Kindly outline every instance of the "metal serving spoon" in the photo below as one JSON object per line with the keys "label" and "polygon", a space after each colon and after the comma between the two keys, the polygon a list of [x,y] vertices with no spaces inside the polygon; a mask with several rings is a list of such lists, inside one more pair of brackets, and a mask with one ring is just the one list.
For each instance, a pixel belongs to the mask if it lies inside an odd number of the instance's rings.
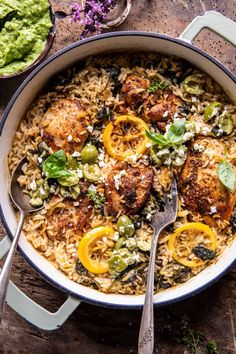
{"label": "metal serving spoon", "polygon": [[44,206],[37,207],[33,207],[29,202],[30,199],[28,195],[24,193],[17,180],[20,175],[22,175],[22,166],[28,161],[25,156],[19,163],[13,173],[11,180],[10,186],[10,190],[9,194],[13,202],[20,212],[20,217],[17,229],[15,233],[13,241],[5,262],[0,275],[0,324],[3,318],[5,299],[8,286],[13,259],[18,242],[21,232],[24,223],[25,217],[28,213],[35,212],[41,210]]}
{"label": "metal serving spoon", "polygon": [[[151,224],[154,228],[154,232],[150,254],[146,289],[145,300],[142,315],[140,330],[139,334],[138,353],[141,354],[152,354],[154,346],[154,330],[153,299],[155,263],[156,257],[156,251],[158,240],[160,234],[165,228],[167,226],[172,223],[176,220],[178,203],[178,197],[176,179],[172,177],[171,191],[165,195],[164,200],[165,204],[165,208],[163,212],[157,211],[154,215],[152,219]],[[168,194],[170,194],[170,199],[168,195]]]}

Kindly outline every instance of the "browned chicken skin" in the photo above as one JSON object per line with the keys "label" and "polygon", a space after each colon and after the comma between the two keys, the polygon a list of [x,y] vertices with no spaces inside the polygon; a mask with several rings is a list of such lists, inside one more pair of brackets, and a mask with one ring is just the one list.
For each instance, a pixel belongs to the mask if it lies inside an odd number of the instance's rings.
{"label": "browned chicken skin", "polygon": [[146,119],[150,122],[161,122],[166,121],[173,120],[173,118],[174,114],[179,113],[179,108],[177,107],[181,106],[182,101],[176,96],[171,92],[170,91],[165,93],[164,93],[163,97],[158,96],[157,94],[153,94],[149,96],[148,100],[145,102],[144,109]]}
{"label": "browned chicken skin", "polygon": [[127,215],[132,215],[136,213],[143,207],[149,196],[154,176],[154,172],[152,168],[144,165],[140,165],[136,167],[133,167],[124,162],[119,162],[121,163],[117,163],[107,177],[105,193],[107,202],[106,210],[108,214],[117,215],[115,214],[121,213]]}
{"label": "browned chicken skin", "polygon": [[45,114],[42,120],[41,125],[43,129],[43,138],[46,143],[55,151],[62,149],[67,152],[70,153],[81,150],[88,136],[88,132],[85,125],[86,109],[82,106],[78,100],[59,99],[59,100],[52,104]]}
{"label": "browned chicken skin", "polygon": [[[191,147],[190,147],[187,159],[181,173],[179,181],[179,189],[187,209],[199,212],[204,218],[205,222],[210,225],[214,225],[214,220],[213,215],[218,214],[220,219],[229,221],[236,199],[236,191],[230,193],[220,182],[217,172],[219,162],[224,156],[224,143],[216,139],[209,137],[202,137],[196,139]],[[203,152],[195,152],[193,148],[194,143],[204,148]]]}
{"label": "browned chicken skin", "polygon": [[133,109],[137,109],[144,101],[148,96],[148,94],[147,90],[149,86],[150,82],[149,79],[143,78],[141,76],[137,75],[129,75],[126,79],[121,89],[122,98],[128,106],[132,108]]}
{"label": "browned chicken skin", "polygon": [[[48,236],[51,240],[57,239],[58,240],[64,240],[68,235],[74,236],[83,232],[86,222],[90,218],[92,211],[92,204],[86,194],[85,189],[77,200],[78,205],[74,206],[74,201],[70,199],[65,199],[57,205],[52,213],[48,216],[47,221],[47,227],[46,231]],[[56,203],[57,199],[54,197]]]}
{"label": "browned chicken skin", "polygon": [[[150,80],[142,77],[138,75],[133,74],[128,76],[125,81],[121,89],[121,96],[124,101],[126,106],[134,110],[138,109],[142,104],[144,109],[144,115],[143,119],[148,122],[156,123],[158,127],[161,131],[165,131],[166,126],[166,122],[173,120],[175,114],[180,112],[179,108],[183,103],[181,99],[176,96],[170,91],[165,91],[159,90],[153,94],[149,94],[148,89],[150,84]],[[125,113],[125,108],[123,108],[122,112]]]}

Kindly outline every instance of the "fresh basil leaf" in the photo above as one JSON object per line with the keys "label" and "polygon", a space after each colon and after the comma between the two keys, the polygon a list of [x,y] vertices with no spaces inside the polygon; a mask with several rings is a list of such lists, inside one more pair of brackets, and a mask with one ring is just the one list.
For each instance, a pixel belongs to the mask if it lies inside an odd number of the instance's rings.
{"label": "fresh basil leaf", "polygon": [[174,123],[171,124],[166,135],[167,139],[172,143],[177,143],[181,142],[185,133],[185,126],[186,122],[187,121],[178,119],[179,120],[175,120]]}
{"label": "fresh basil leaf", "polygon": [[165,146],[169,144],[168,139],[166,139],[166,137],[160,134],[153,134],[149,132],[146,129],[146,136],[152,141],[156,144],[160,145],[161,146]]}
{"label": "fresh basil leaf", "polygon": [[47,179],[50,178],[70,177],[71,173],[70,172],[66,170],[66,158],[65,154],[63,150],[60,150],[55,153],[51,155],[47,158],[43,164],[43,170],[45,174]]}
{"label": "fresh basil leaf", "polygon": [[234,191],[235,183],[235,176],[234,167],[229,163],[225,160],[224,160],[219,163],[217,173],[218,171],[218,176],[221,182],[231,193]]}

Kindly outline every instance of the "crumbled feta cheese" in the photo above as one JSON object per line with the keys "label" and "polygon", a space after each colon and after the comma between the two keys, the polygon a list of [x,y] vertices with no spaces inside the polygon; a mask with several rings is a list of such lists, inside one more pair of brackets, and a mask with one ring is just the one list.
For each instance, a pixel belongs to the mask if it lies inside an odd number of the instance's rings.
{"label": "crumbled feta cheese", "polygon": [[196,143],[193,145],[193,149],[197,152],[201,152],[204,151],[205,147],[202,145]]}
{"label": "crumbled feta cheese", "polygon": [[172,159],[170,157],[164,161],[164,164],[167,165],[171,165]]}
{"label": "crumbled feta cheese", "polygon": [[206,135],[211,132],[211,128],[206,126],[205,125],[202,129],[202,134],[205,135]]}
{"label": "crumbled feta cheese", "polygon": [[107,241],[107,237],[105,235],[102,239],[105,244]]}
{"label": "crumbled feta cheese", "polygon": [[38,157],[38,162],[40,165],[43,161],[44,160],[40,157]]}
{"label": "crumbled feta cheese", "polygon": [[72,204],[75,206],[79,206],[80,203],[77,201]]}
{"label": "crumbled feta cheese", "polygon": [[101,168],[105,166],[105,162],[103,161],[99,161],[98,164],[100,168],[101,166]]}
{"label": "crumbled feta cheese", "polygon": [[164,118],[168,117],[169,113],[169,111],[165,111],[163,115],[163,119]]}
{"label": "crumbled feta cheese", "polygon": [[100,182],[105,183],[106,180],[104,176],[101,176],[99,179]]}
{"label": "crumbled feta cheese", "polygon": [[183,141],[187,141],[192,139],[194,137],[194,133],[192,132],[186,132],[183,137]]}
{"label": "crumbled feta cheese", "polygon": [[192,96],[191,99],[192,102],[196,102],[197,100],[198,99],[194,96]]}
{"label": "crumbled feta cheese", "polygon": [[29,186],[32,191],[36,191],[37,187],[37,185],[34,179],[29,185]]}
{"label": "crumbled feta cheese", "polygon": [[77,169],[76,171],[76,175],[80,178],[83,178],[83,171],[81,169]]}
{"label": "crumbled feta cheese", "polygon": [[115,231],[117,232],[115,232],[113,237],[114,241],[118,241],[119,237],[119,232]]}
{"label": "crumbled feta cheese", "polygon": [[211,214],[216,213],[217,212],[217,208],[215,206],[211,206],[210,209]]}
{"label": "crumbled feta cheese", "polygon": [[178,118],[178,113],[176,112],[173,116],[174,119]]}
{"label": "crumbled feta cheese", "polygon": [[88,129],[89,133],[92,133],[94,129],[93,126],[87,126],[87,131]]}
{"label": "crumbled feta cheese", "polygon": [[105,157],[105,154],[103,150],[101,149],[99,149],[100,155],[99,153],[98,159],[99,161],[103,161]]}
{"label": "crumbled feta cheese", "polygon": [[140,258],[138,253],[135,253],[134,251],[133,256],[133,257],[135,261],[139,261],[139,257]]}
{"label": "crumbled feta cheese", "polygon": [[69,134],[67,139],[69,143],[70,142],[74,139],[73,138],[71,134]]}
{"label": "crumbled feta cheese", "polygon": [[91,184],[88,189],[88,191],[91,191],[96,192],[97,191],[96,186],[95,186],[92,184]]}
{"label": "crumbled feta cheese", "polygon": [[169,155],[170,154],[170,150],[167,148],[163,149],[159,151],[158,151],[156,155],[158,155],[156,156],[160,158],[163,157],[165,155]]}
{"label": "crumbled feta cheese", "polygon": [[153,214],[149,213],[146,215],[146,219],[150,221],[152,217],[152,215]]}
{"label": "crumbled feta cheese", "polygon": [[119,190],[121,179],[121,177],[127,174],[128,173],[124,170],[121,170],[120,172],[113,177],[114,178],[115,186],[116,190]]}
{"label": "crumbled feta cheese", "polygon": [[44,196],[46,194],[44,188],[41,186],[39,190],[41,196]]}
{"label": "crumbled feta cheese", "polygon": [[134,164],[136,162],[139,156],[138,154],[135,154],[128,157],[128,159],[130,159]]}
{"label": "crumbled feta cheese", "polygon": [[80,152],[76,151],[74,151],[72,155],[72,157],[79,157],[80,156]]}

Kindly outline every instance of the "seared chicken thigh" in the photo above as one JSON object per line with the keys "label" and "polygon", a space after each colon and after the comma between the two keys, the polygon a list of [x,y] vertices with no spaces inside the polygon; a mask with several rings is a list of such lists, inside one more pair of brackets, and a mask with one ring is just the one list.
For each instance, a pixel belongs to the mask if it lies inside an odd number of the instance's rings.
{"label": "seared chicken thigh", "polygon": [[224,143],[216,139],[209,137],[202,137],[196,139],[190,148],[188,156],[180,176],[179,183],[179,189],[185,205],[187,209],[196,211],[200,213],[208,224],[214,224],[214,214],[218,214],[220,219],[229,221],[236,199],[236,190],[231,194],[222,184],[219,179],[217,171],[219,163],[224,157],[224,152],[225,148]]}
{"label": "seared chicken thigh", "polygon": [[133,167],[124,162],[120,162],[122,163],[117,163],[107,177],[106,188],[105,192],[106,194],[107,205],[106,210],[109,214],[115,215],[119,213],[127,215],[132,215],[136,213],[143,207],[149,196],[153,181],[154,176],[154,172],[152,168],[144,165],[140,165],[136,167]]}
{"label": "seared chicken thigh", "polygon": [[42,120],[41,124],[43,132],[43,138],[46,143],[55,151],[62,149],[67,152],[70,153],[81,150],[88,136],[88,131],[87,131],[85,122],[86,116],[86,110],[84,106],[77,100],[60,99],[52,104],[45,114]]}

